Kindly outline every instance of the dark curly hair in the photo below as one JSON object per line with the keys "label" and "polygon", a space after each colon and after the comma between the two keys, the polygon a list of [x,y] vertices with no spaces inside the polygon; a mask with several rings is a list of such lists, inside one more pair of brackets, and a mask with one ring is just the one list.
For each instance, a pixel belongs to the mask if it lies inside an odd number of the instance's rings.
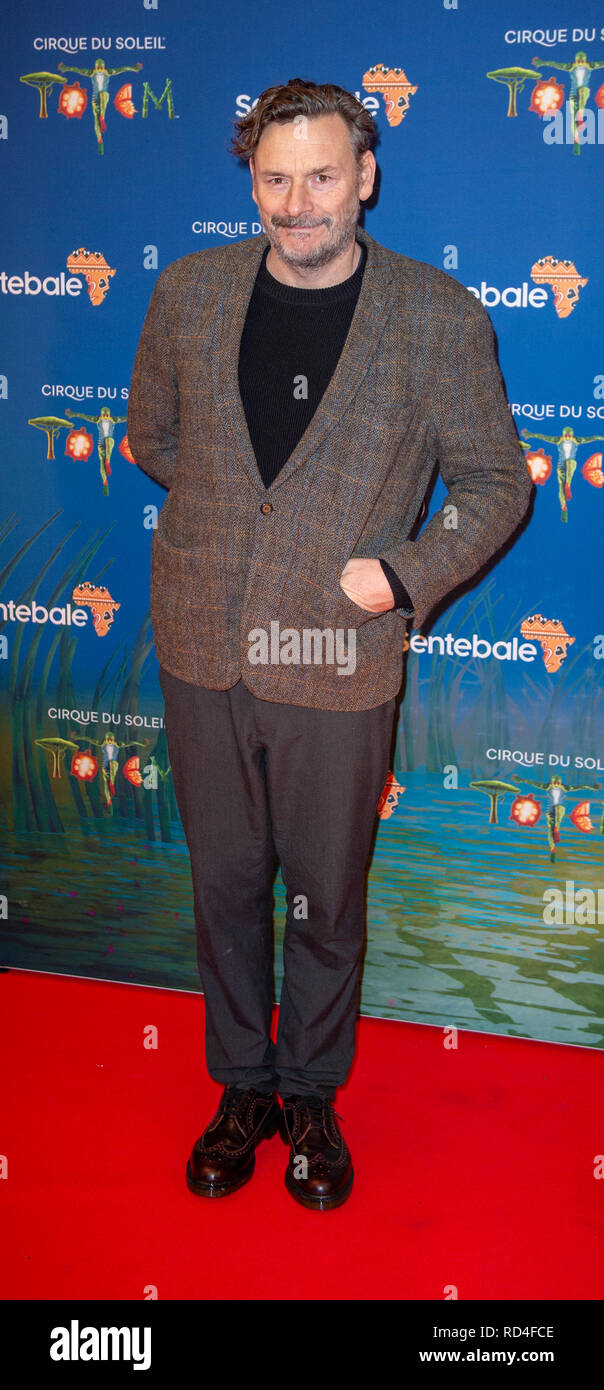
{"label": "dark curly hair", "polygon": [[254,154],[264,130],[270,122],[287,123],[299,116],[313,117],[334,113],[339,114],[347,124],[351,146],[358,166],[363,153],[376,143],[378,136],[377,128],[371,115],[352,93],[334,84],[317,84],[309,80],[294,77],[287,84],[270,87],[262,93],[253,109],[240,120],[234,122],[235,133],[229,150],[235,157],[247,160]]}

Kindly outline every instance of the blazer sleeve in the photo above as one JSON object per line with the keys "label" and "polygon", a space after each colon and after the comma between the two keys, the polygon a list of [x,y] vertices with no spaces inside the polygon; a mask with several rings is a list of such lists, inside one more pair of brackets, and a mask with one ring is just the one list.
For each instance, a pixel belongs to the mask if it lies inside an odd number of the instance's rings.
{"label": "blazer sleeve", "polygon": [[137,465],[157,482],[169,489],[172,481],[178,445],[179,400],[177,379],[166,305],[166,271],[157,278],[143,325],[136,353],[130,385],[127,418],[127,429],[129,446]]}
{"label": "blazer sleeve", "polygon": [[434,450],[448,493],[443,503],[414,541],[404,540],[380,551],[380,557],[390,565],[411,596],[414,612],[412,628],[419,628],[435,605],[453,589],[476,573],[515,530],[527,511],[533,487],[507,400],[495,350],[494,332],[486,309],[472,296],[463,323],[454,328],[432,391],[431,426]]}
{"label": "blazer sleeve", "polygon": [[386,578],[391,588],[394,600],[394,608],[404,610],[407,617],[412,613],[412,605],[408,593],[391,567],[385,561],[380,559],[380,562]]}

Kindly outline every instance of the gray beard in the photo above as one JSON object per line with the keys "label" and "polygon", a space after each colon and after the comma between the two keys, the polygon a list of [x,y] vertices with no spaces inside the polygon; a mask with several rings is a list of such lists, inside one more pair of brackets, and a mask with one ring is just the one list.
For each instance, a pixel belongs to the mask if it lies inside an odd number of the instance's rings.
{"label": "gray beard", "polygon": [[348,215],[339,225],[334,236],[333,231],[326,244],[298,252],[283,246],[279,235],[281,228],[268,226],[262,221],[263,228],[274,252],[283,263],[295,269],[305,269],[318,268],[328,265],[346,249],[354,237],[359,217],[360,202],[358,199]]}

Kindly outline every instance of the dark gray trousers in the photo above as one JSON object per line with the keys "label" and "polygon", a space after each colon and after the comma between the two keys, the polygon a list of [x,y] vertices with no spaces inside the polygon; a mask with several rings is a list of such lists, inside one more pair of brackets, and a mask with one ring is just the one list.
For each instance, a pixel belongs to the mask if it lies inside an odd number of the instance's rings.
{"label": "dark gray trousers", "polygon": [[[205,997],[207,1067],[217,1082],[279,1091],[281,1095],[313,1092],[332,1098],[346,1078],[353,1059],[365,922],[365,876],[379,798],[389,769],[395,698],[366,712],[327,711],[257,699],[241,680],[228,691],[216,691],[185,683],[160,667],[159,678],[165,704],[165,727],[177,801],[190,854],[199,970]],[[272,883],[278,861],[286,888],[287,914],[283,951],[284,971],[276,1045],[270,1038],[273,997],[272,922]]]}

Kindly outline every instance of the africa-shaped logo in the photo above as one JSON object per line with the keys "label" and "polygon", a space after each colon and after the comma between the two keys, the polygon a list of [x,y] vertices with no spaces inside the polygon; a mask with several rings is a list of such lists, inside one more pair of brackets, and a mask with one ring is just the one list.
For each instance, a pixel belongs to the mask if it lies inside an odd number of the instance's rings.
{"label": "africa-shaped logo", "polygon": [[569,260],[560,260],[550,255],[542,258],[535,262],[530,271],[531,277],[536,284],[550,286],[553,292],[555,309],[559,318],[567,318],[579,301],[579,289],[587,285],[588,279],[580,276],[573,261]]}
{"label": "africa-shaped logo", "polygon": [[85,581],[75,587],[72,596],[74,602],[80,606],[89,607],[92,611],[95,630],[98,636],[105,636],[113,622],[114,613],[121,605],[113,600],[107,588],[103,586],[94,585],[88,581]]}
{"label": "africa-shaped logo", "polygon": [[416,93],[419,88],[409,82],[403,68],[388,68],[383,64],[378,64],[368,69],[362,79],[362,86],[369,93],[380,92],[384,97],[386,117],[392,127],[400,125],[409,108],[409,102],[410,96]]}
{"label": "africa-shaped logo", "polygon": [[392,771],[389,771],[386,780],[385,784],[377,804],[377,814],[380,819],[389,819],[392,815],[394,810],[398,804],[399,797],[403,794],[405,787],[400,784],[395,777]]}
{"label": "africa-shaped logo", "polygon": [[521,632],[523,637],[537,642],[541,647],[546,670],[550,673],[558,671],[566,658],[568,647],[575,642],[575,637],[568,634],[560,620],[556,619],[549,619],[540,614],[536,614],[527,618],[521,625]]}
{"label": "africa-shaped logo", "polygon": [[103,255],[99,252],[90,252],[83,248],[79,248],[70,254],[67,259],[67,269],[75,276],[83,275],[87,284],[89,297],[93,306],[97,307],[102,303],[109,289],[109,282],[111,277],[115,276],[117,270],[109,267]]}

